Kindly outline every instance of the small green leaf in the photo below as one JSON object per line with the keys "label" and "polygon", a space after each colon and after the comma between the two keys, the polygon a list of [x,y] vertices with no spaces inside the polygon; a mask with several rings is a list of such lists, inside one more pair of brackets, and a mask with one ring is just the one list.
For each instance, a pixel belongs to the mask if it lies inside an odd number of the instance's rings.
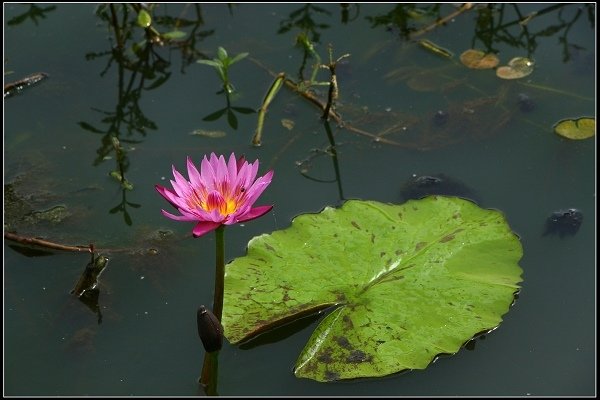
{"label": "small green leaf", "polygon": [[152,21],[151,15],[145,10],[141,9],[138,14],[137,19],[137,23],[140,27],[145,28],[149,27],[151,25]]}
{"label": "small green leaf", "polygon": [[226,51],[223,47],[218,47],[217,52],[217,58],[225,64],[228,59],[228,55]]}
{"label": "small green leaf", "polygon": [[235,63],[241,60],[249,55],[249,53],[245,52],[246,53],[241,53],[235,56],[229,63],[230,65]]}
{"label": "small green leaf", "polygon": [[162,37],[169,40],[174,40],[181,39],[187,36],[187,33],[182,31],[173,31],[169,32],[162,34]]}
{"label": "small green leaf", "polygon": [[253,238],[249,243],[247,255],[236,259],[226,266],[224,307],[222,322],[226,336],[231,343],[237,343],[295,319],[326,309],[331,310],[317,327],[296,362],[295,371],[296,376],[322,381],[382,376],[408,369],[424,369],[440,354],[454,354],[474,335],[497,327],[513,302],[522,271],[518,264],[522,254],[522,245],[500,212],[480,208],[472,202],[454,197],[430,196],[398,205],[356,200],[347,201],[341,208],[325,208],[321,213],[301,215],[293,219],[291,227]]}
{"label": "small green leaf", "polygon": [[595,136],[595,118],[584,117],[577,119],[570,119],[559,121],[554,128],[554,132],[569,139],[578,140],[586,139]]}
{"label": "small green leaf", "polygon": [[197,63],[208,65],[216,68],[219,69],[223,67],[222,63],[217,61],[211,60],[197,60]]}

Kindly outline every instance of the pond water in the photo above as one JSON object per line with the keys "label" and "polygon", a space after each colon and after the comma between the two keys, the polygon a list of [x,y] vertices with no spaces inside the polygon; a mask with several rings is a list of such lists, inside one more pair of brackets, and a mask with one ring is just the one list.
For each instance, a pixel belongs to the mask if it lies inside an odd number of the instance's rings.
{"label": "pond water", "polygon": [[[269,215],[226,230],[226,261],[242,256],[251,237],[288,227],[293,217],[358,198],[401,204],[410,194],[406,185],[414,176],[442,174],[454,193],[475,199],[481,207],[500,210],[523,244],[523,283],[518,298],[497,329],[452,356],[442,357],[425,369],[379,378],[325,384],[293,376],[295,361],[323,314],[282,327],[242,346],[225,343],[219,355],[218,394],[253,395],[592,396],[596,389],[595,138],[570,140],[553,133],[553,125],[564,118],[595,117],[595,4],[492,4],[459,12],[454,5],[336,4],[155,4],[151,27],[160,33],[183,31],[186,35],[164,43],[144,43],[144,30],[136,24],[137,12],[129,5],[59,4],[4,4],[4,84],[44,71],[49,77],[4,99],[4,231],[69,245],[93,245],[110,258],[99,279],[95,301],[85,304],[70,293],[89,260],[89,254],[26,246],[4,238],[4,394],[9,396],[152,395],[192,396],[205,394],[198,384],[204,352],[196,331],[195,309],[212,303],[214,271],[214,235],[191,239],[192,224],[167,220],[159,211],[167,205],[153,187],[169,181],[172,165],[183,171],[187,155],[197,162],[208,152],[245,154],[248,160],[260,159],[260,175],[273,168],[275,177],[257,204],[275,204]],[[284,72],[291,80],[310,79],[315,58],[296,42],[303,33],[326,64],[330,43],[334,59],[349,53],[335,67],[339,93],[336,108],[344,122],[330,120],[333,148],[318,107],[286,86],[268,107],[260,146],[251,145],[258,114],[238,112],[244,108],[258,109],[276,73]],[[505,66],[512,57],[527,57],[536,63],[532,74],[512,81],[498,78],[493,69],[473,70],[462,65],[458,56],[470,47],[494,52]],[[215,58],[220,45],[232,56],[245,52],[250,55],[230,67],[232,115],[204,120],[228,104],[215,69],[195,61]],[[584,221],[574,234],[543,233],[552,212],[571,208],[580,209]],[[449,58],[419,44],[422,38],[454,54]],[[325,100],[326,86],[314,85],[314,95]],[[315,80],[328,82],[328,70],[319,69]],[[444,25],[434,21],[454,14]]]}

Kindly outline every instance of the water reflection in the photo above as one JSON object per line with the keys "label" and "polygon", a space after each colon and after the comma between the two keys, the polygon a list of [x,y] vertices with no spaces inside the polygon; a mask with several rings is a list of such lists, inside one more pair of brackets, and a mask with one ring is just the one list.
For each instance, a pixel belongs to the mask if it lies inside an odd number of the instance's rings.
{"label": "water reflection", "polygon": [[[301,175],[310,180],[321,183],[336,183],[337,185],[338,192],[340,203],[345,200],[342,183],[339,165],[337,149],[334,136],[328,121],[324,119],[323,125],[328,138],[329,144],[325,149],[314,149],[311,155],[304,159],[297,162],[297,166]],[[312,161],[317,157],[323,156],[324,155],[330,156],[335,177],[332,179],[324,179],[315,177],[310,174],[310,169],[312,165]]]}
{"label": "water reflection", "polygon": [[[477,21],[471,47],[475,48],[480,41],[487,52],[499,53],[498,45],[504,43],[516,49],[521,48],[526,50],[527,57],[532,57],[539,43],[539,39],[550,36],[559,35],[558,40],[563,49],[563,62],[569,61],[571,57],[572,46],[569,42],[568,35],[571,28],[584,13],[584,8],[589,16],[594,14],[594,4],[555,4],[540,10],[525,14],[520,9],[524,6],[514,3],[504,3],[502,4],[490,4],[476,9],[477,15]],[[557,22],[542,25],[537,31],[530,26],[531,21],[545,14],[556,12]],[[512,13],[516,14],[518,18],[506,21],[505,13]],[[507,28],[518,25],[520,29],[512,31]],[[592,18],[589,23],[594,24]]]}
{"label": "water reflection", "polygon": [[30,19],[37,27],[38,23],[38,19],[44,19],[48,16],[46,14],[56,10],[56,6],[40,7],[34,4],[29,4],[29,9],[25,12],[19,15],[14,17],[7,21],[7,25],[12,26],[18,25]]}
{"label": "water reflection", "polygon": [[297,9],[289,14],[287,19],[280,22],[280,27],[277,33],[280,34],[286,33],[293,28],[299,29],[303,32],[314,42],[319,42],[321,34],[320,30],[328,29],[330,25],[326,23],[321,23],[316,21],[317,15],[330,17],[332,14],[327,10],[321,7],[308,3]]}
{"label": "water reflection", "polygon": [[[595,4],[554,4],[540,10],[527,13],[522,10],[530,7],[515,3],[488,3],[478,4],[466,3],[458,8],[452,15],[459,11],[473,11],[476,19],[471,45],[472,49],[482,47],[486,52],[499,53],[498,44],[505,44],[516,49],[523,48],[526,52],[527,57],[531,57],[537,48],[540,39],[552,36],[559,35],[558,40],[563,49],[563,62],[571,60],[573,50],[579,47],[569,42],[569,32],[581,16],[587,16],[590,26],[594,27],[595,15]],[[386,30],[396,33],[401,39],[410,40],[434,27],[451,20],[448,15],[442,14],[441,4],[398,4],[386,13],[364,17],[371,23],[373,28],[383,26]],[[530,23],[543,15],[553,13],[557,17],[555,22],[538,25],[540,29],[534,29]],[[519,29],[508,29],[512,27],[518,27]]]}
{"label": "water reflection", "polygon": [[[109,38],[111,45],[110,50],[86,53],[86,60],[93,61],[102,58],[108,58],[106,65],[100,76],[104,77],[112,66],[117,67],[117,97],[114,109],[110,110],[92,109],[102,115],[98,123],[82,121],[78,123],[81,128],[93,134],[102,135],[101,140],[93,165],[97,166],[108,160],[115,159],[115,168],[108,174],[120,183],[122,193],[121,202],[109,210],[110,214],[122,213],[125,224],[132,225],[133,221],[127,208],[138,208],[142,205],[127,200],[127,191],[134,190],[134,184],[127,179],[127,172],[130,166],[129,152],[135,149],[135,145],[140,143],[149,131],[157,130],[158,126],[141,108],[140,102],[144,92],[157,89],[171,78],[171,62],[160,54],[162,47],[180,49],[183,61],[182,70],[194,60],[203,55],[196,49],[197,43],[214,32],[199,30],[204,22],[199,4],[185,6],[184,11],[189,7],[194,6],[195,19],[174,18],[167,15],[154,18],[152,14],[158,5],[141,4],[103,4],[98,7],[96,14],[101,21],[107,24],[114,37]],[[134,38],[143,28],[143,40],[134,43]],[[192,27],[189,34],[179,30],[180,27]]]}

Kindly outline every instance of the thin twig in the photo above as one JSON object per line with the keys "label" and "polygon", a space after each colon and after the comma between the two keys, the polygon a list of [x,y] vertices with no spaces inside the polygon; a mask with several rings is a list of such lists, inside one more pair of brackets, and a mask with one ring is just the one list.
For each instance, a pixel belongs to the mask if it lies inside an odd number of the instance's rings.
{"label": "thin twig", "polygon": [[4,236],[5,239],[28,245],[32,245],[58,250],[76,252],[84,252],[93,253],[94,249],[93,243],[87,246],[79,246],[65,245],[48,241],[41,239],[30,237],[23,236],[5,231]]}

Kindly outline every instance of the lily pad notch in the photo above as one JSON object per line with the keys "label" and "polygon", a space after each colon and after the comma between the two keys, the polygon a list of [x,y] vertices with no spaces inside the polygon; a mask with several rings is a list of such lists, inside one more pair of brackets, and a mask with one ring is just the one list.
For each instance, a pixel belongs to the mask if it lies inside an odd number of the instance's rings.
{"label": "lily pad notch", "polygon": [[249,242],[247,255],[236,259],[226,266],[223,324],[226,337],[234,345],[298,317],[329,307],[333,309],[318,325],[296,362],[295,376],[322,381],[384,376],[409,369],[425,369],[439,354],[454,354],[475,335],[496,328],[513,302],[523,272],[518,263],[523,254],[522,245],[499,211],[482,209],[473,202],[456,197],[430,196],[398,205],[369,201],[349,200],[340,208],[328,207],[316,214],[304,214],[294,218],[290,227],[254,238]]}

